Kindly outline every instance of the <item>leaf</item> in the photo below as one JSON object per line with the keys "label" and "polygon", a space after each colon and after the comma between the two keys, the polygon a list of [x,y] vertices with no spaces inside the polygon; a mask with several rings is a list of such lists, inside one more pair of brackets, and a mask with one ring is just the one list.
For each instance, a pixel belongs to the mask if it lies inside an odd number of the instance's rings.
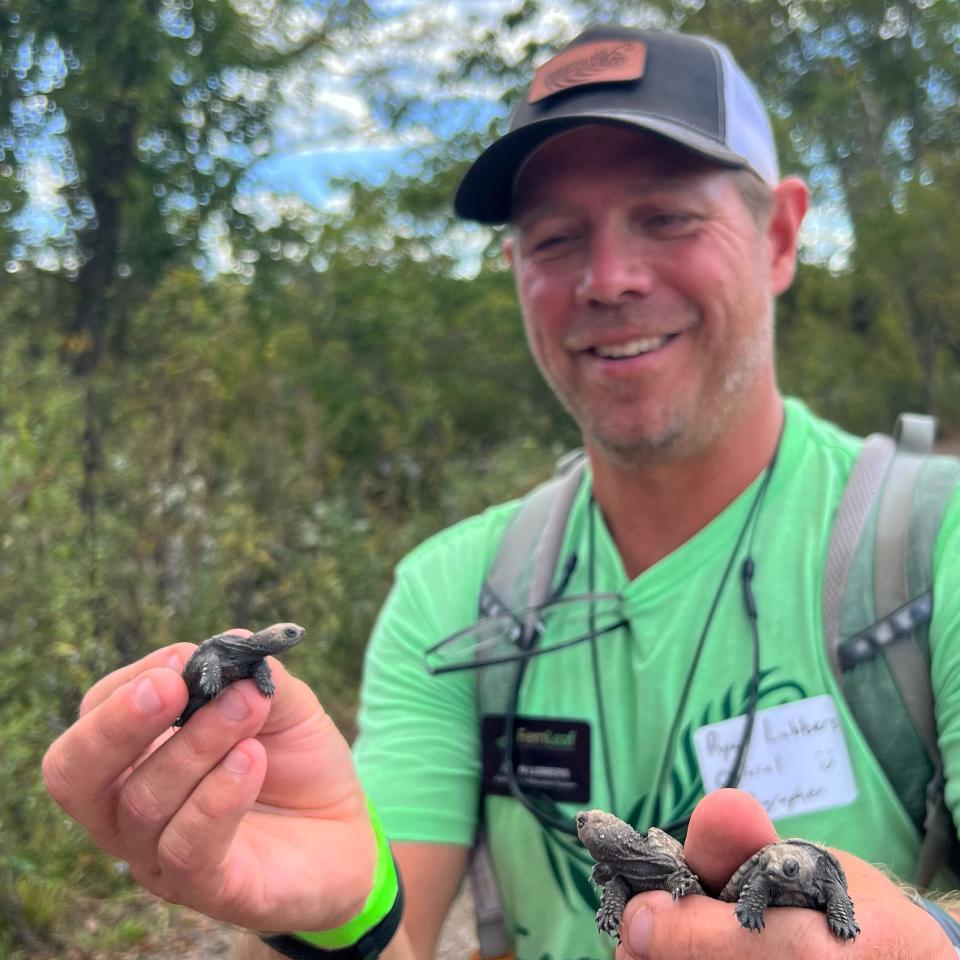
{"label": "leaf", "polygon": [[[679,770],[674,766],[671,772],[670,783],[672,789],[674,810],[683,793],[683,788]],[[676,812],[670,818],[671,820],[676,818]]]}
{"label": "leaf", "polygon": [[732,702],[733,696],[733,688],[728,688],[723,699],[721,709],[721,715],[723,719],[728,719],[734,716],[733,706]]}
{"label": "leaf", "polygon": [[560,864],[552,848],[553,841],[548,831],[544,831],[542,834],[544,848],[548,861],[557,889],[559,889],[567,905],[572,908],[572,906],[564,879]]}
{"label": "leaf", "polygon": [[689,726],[684,729],[681,740],[682,750],[682,755],[686,771],[690,780],[692,780],[699,776],[699,764],[696,755],[693,732]]}
{"label": "leaf", "polygon": [[579,869],[571,868],[570,874],[579,897],[590,911],[595,912],[599,907],[600,897],[595,887],[585,874]]}
{"label": "leaf", "polygon": [[636,829],[639,829],[640,818],[641,812],[647,800],[647,795],[645,794],[640,797],[629,811],[625,821]]}
{"label": "leaf", "polygon": [[764,698],[768,698],[774,694],[784,691],[788,691],[794,694],[797,699],[806,699],[809,695],[803,686],[796,682],[792,681],[783,681],[758,691],[758,701]]}
{"label": "leaf", "polygon": [[653,796],[651,808],[646,823],[654,825],[663,821],[664,819],[661,814],[662,806],[661,796]]}

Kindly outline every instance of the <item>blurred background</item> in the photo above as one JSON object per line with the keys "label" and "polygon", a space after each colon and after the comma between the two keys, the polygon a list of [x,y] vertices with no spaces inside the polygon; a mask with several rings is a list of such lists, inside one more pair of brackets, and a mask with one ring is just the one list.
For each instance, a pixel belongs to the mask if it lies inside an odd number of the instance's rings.
{"label": "blurred background", "polygon": [[364,643],[398,558],[428,533],[532,486],[577,439],[529,360],[497,233],[453,220],[449,200],[466,163],[502,126],[522,77],[588,24],[608,20],[712,34],[727,43],[757,84],[774,117],[784,171],[805,175],[815,192],[797,281],[778,308],[781,387],[857,433],[890,429],[900,409],[934,412],[949,444],[960,432],[960,104],[960,6],[953,0],[663,0],[641,3],[516,0],[0,0],[0,957],[215,956],[212,939],[194,955],[186,943],[214,933],[195,918],[149,900],[45,798],[38,759],[75,715],[82,693],[98,676],[167,642],[201,639],[226,627],[295,620],[308,627],[307,641],[286,658],[350,733]]}

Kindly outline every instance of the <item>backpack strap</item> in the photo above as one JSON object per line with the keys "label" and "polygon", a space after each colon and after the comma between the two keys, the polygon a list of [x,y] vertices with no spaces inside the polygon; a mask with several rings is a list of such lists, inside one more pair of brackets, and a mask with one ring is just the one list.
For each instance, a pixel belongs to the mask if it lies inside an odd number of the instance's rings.
{"label": "backpack strap", "polygon": [[539,606],[548,598],[572,505],[581,482],[587,461],[582,451],[576,451],[559,461],[557,473],[530,493],[507,525],[483,586],[480,601],[481,615]]}
{"label": "backpack strap", "polygon": [[862,540],[867,521],[878,496],[895,450],[894,442],[886,435],[874,434],[867,438],[850,475],[839,507],[836,514],[825,568],[823,586],[823,623],[828,655],[835,674],[840,678],[839,651],[842,606],[851,563],[857,547]]}
{"label": "backpack strap", "polygon": [[[575,450],[558,462],[555,476],[536,488],[527,496],[506,528],[481,591],[479,610],[480,616],[492,616],[515,611],[527,611],[525,618],[516,622],[517,637],[530,638],[537,629],[537,608],[550,598],[569,516],[587,464],[586,454]],[[473,960],[512,957],[511,939],[507,931],[505,913],[488,846],[481,829],[472,850],[468,873],[474,902],[478,947]],[[506,712],[520,661],[493,665],[477,671],[478,715]],[[481,655],[493,656],[500,650],[491,646],[484,649]]]}
{"label": "backpack strap", "polygon": [[868,438],[854,467],[835,520],[824,577],[824,627],[828,656],[853,713],[899,798],[923,836],[917,876],[920,886],[928,886],[956,846],[956,833],[943,797],[944,778],[937,740],[927,634],[932,611],[932,556],[943,514],[960,477],[960,464],[950,458],[931,456],[935,431],[934,418],[904,413],[898,419],[893,440],[877,436]]}
{"label": "backpack strap", "polygon": [[[886,615],[910,609],[911,601],[921,601],[910,618],[910,629],[884,643],[878,638],[906,709],[928,756],[936,768],[941,762],[938,744],[928,657],[911,636],[914,627],[919,625],[921,612],[925,613],[924,622],[932,615],[932,589],[928,579],[920,596],[912,598],[907,563],[909,523],[914,494],[923,466],[932,451],[935,433],[935,419],[904,413],[898,418],[894,433],[897,449],[878,508],[874,564],[876,609]],[[931,561],[933,545],[931,541],[929,554]],[[901,621],[905,626],[906,621],[901,613]]]}
{"label": "backpack strap", "polygon": [[[565,457],[558,465],[559,474],[535,488],[525,499],[506,527],[482,588],[479,603],[479,616],[491,616],[526,611],[524,620],[515,618],[515,633],[500,645],[487,644],[477,655],[482,658],[492,658],[503,652],[503,647],[521,640],[529,641],[537,629],[537,608],[549,599],[569,515],[587,463],[586,455],[578,452]],[[478,713],[482,715],[505,712],[518,667],[517,660],[485,667],[476,671],[478,686]]]}
{"label": "backpack strap", "polygon": [[482,830],[477,837],[471,852],[468,874],[474,907],[477,948],[471,960],[506,960],[513,957],[511,941],[507,931],[502,898],[495,874],[491,855]]}

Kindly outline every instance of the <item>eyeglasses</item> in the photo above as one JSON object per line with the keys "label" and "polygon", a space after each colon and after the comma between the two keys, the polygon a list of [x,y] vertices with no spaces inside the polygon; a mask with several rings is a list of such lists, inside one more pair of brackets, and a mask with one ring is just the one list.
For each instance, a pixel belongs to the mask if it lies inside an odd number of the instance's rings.
{"label": "eyeglasses", "polygon": [[[521,682],[532,658],[555,653],[614,634],[630,624],[623,612],[623,599],[619,593],[587,593],[560,597],[574,565],[568,562],[567,572],[554,596],[544,604],[510,611],[489,588],[485,588],[480,605],[487,614],[471,625],[446,637],[425,651],[426,668],[433,675],[486,668],[502,664],[516,664],[505,719],[503,766],[511,794],[544,826],[576,837],[575,820],[561,810],[550,797],[526,793],[516,775],[514,734]],[[606,750],[606,729],[601,715],[601,736]]]}
{"label": "eyeglasses", "polygon": [[488,614],[469,626],[450,635],[427,649],[425,653],[426,668],[433,675],[476,669],[548,655],[615,632],[630,625],[623,613],[623,598],[617,593],[591,593],[557,598],[538,606],[511,611],[494,601],[487,603]]}

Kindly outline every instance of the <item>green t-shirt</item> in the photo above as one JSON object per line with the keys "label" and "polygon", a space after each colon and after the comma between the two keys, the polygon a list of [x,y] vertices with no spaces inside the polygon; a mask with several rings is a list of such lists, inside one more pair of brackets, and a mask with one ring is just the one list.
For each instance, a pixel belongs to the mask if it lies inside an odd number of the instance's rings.
{"label": "green t-shirt", "polygon": [[[599,511],[595,513],[593,589],[619,593],[628,626],[596,640],[596,656],[586,642],[533,660],[524,678],[518,713],[524,717],[585,721],[591,731],[589,802],[560,805],[568,816],[588,806],[610,810],[643,830],[687,814],[705,789],[719,785],[716,755],[729,756],[738,737],[716,724],[742,714],[752,673],[752,640],[740,587],[741,550],[722,592],[697,665],[690,664],[728,561],[758,491],[759,479],[685,544],[630,582]],[[766,751],[741,782],[766,804],[781,836],[800,836],[840,848],[909,878],[914,871],[920,839],[843,702],[823,648],[821,581],[835,511],[862,441],[816,418],[797,401],[786,401],[786,424],[777,463],[752,531],[753,588],[759,615],[760,663],[757,729],[769,743]],[[518,506],[513,503],[495,507],[430,538],[402,561],[368,649],[355,755],[362,780],[392,840],[471,844],[477,828],[481,769],[476,675],[470,671],[433,677],[425,670],[425,648],[476,620],[479,591],[506,524]],[[599,898],[588,876],[592,863],[576,839],[544,828],[512,797],[488,796],[484,806],[485,826],[519,960],[568,960],[611,957],[614,943],[597,933],[592,919]],[[947,798],[956,819],[960,808],[960,643],[960,595],[954,571],[960,570],[960,497],[953,498],[935,549],[935,612],[930,634],[938,725],[948,781]],[[574,505],[560,557],[579,556],[565,596],[589,591],[589,483],[583,484]],[[671,729],[676,729],[674,750],[664,757]],[[681,691],[690,678],[689,697],[680,712]]]}

